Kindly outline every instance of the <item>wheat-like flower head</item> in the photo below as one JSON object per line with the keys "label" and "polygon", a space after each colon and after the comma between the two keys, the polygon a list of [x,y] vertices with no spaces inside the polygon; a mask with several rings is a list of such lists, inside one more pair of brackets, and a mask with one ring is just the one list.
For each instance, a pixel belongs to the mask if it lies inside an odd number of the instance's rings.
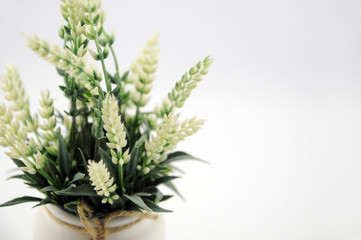
{"label": "wheat-like flower head", "polygon": [[194,117],[191,119],[184,120],[181,124],[178,120],[178,116],[172,113],[168,115],[164,115],[163,120],[159,127],[155,130],[156,132],[154,136],[152,134],[150,142],[146,141],[145,146],[147,153],[147,157],[154,161],[156,165],[166,157],[165,153],[176,148],[177,144],[182,141],[187,137],[192,135],[198,131],[205,121]]}
{"label": "wheat-like flower head", "polygon": [[98,162],[93,161],[89,160],[88,163],[88,170],[91,183],[98,195],[103,196],[104,196],[102,203],[108,203],[113,204],[113,200],[115,200],[119,198],[120,197],[116,194],[112,194],[115,192],[116,188],[116,184],[112,184],[114,183],[114,179],[110,177],[110,174],[102,160]]}
{"label": "wheat-like flower head", "polygon": [[[102,119],[104,123],[104,129],[107,131],[106,135],[109,142],[107,143],[108,147],[112,150],[112,157],[115,164],[119,163],[122,164],[130,160],[129,151],[124,152],[122,159],[122,148],[127,145],[126,134],[124,129],[124,125],[121,120],[121,116],[119,115],[119,111],[118,102],[114,95],[107,94],[103,102],[102,111]],[[117,155],[113,149],[117,150]]]}
{"label": "wheat-like flower head", "polygon": [[47,150],[50,150],[51,154],[56,156],[58,152],[57,141],[57,134],[56,129],[57,123],[56,119],[54,115],[54,111],[53,100],[50,96],[50,94],[48,90],[45,90],[41,91],[41,97],[39,101],[40,107],[41,107],[38,112],[39,112],[40,117],[42,118],[42,122],[39,124],[39,128],[43,130],[43,131],[42,135],[45,142],[44,144],[50,146],[47,146]]}
{"label": "wheat-like flower head", "polygon": [[163,117],[164,114],[168,114],[175,108],[181,108],[184,104],[186,100],[190,95],[192,91],[208,72],[208,70],[212,63],[214,59],[208,57],[201,61],[200,61],[195,65],[187,72],[183,75],[181,79],[177,82],[172,90],[168,94],[168,98],[164,100],[161,107],[156,106],[155,111],[158,117]]}
{"label": "wheat-like flower head", "polygon": [[132,64],[130,69],[131,73],[129,80],[135,85],[135,90],[131,90],[131,98],[134,104],[141,106],[145,106],[148,102],[151,97],[146,95],[149,94],[152,88],[152,84],[155,78],[155,72],[157,68],[159,51],[158,45],[159,41],[158,38],[159,34],[156,34],[155,36],[148,40],[146,46],[142,49],[142,54],[138,55],[136,59]]}

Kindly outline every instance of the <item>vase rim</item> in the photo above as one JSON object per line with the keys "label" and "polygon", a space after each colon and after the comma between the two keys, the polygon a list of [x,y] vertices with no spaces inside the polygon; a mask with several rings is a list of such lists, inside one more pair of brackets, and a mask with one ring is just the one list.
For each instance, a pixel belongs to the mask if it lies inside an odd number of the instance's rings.
{"label": "vase rim", "polygon": [[[73,215],[67,212],[59,207],[52,204],[46,204],[44,207],[48,209],[52,215],[62,221],[79,227],[83,227],[83,225],[80,220],[79,216]],[[128,224],[138,219],[140,217],[120,216],[110,220],[108,225],[106,225],[110,228],[117,227]]]}

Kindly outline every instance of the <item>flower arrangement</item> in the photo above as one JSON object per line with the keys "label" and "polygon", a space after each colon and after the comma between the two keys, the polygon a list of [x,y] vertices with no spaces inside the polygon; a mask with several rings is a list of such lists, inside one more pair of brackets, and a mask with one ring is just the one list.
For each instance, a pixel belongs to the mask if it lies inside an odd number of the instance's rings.
{"label": "flower arrangement", "polygon": [[[51,203],[70,213],[77,214],[77,205],[84,201],[94,212],[94,217],[103,217],[116,210],[155,211],[168,211],[157,204],[173,196],[164,194],[158,189],[162,183],[178,193],[171,180],[175,179],[173,162],[185,159],[197,159],[187,153],[175,150],[177,144],[198,131],[205,121],[195,117],[181,121],[178,112],[197,85],[207,73],[212,61],[209,57],[199,62],[183,75],[160,104],[151,111],[145,111],[144,106],[148,103],[158,63],[158,34],[148,40],[143,50],[125,73],[120,73],[113,45],[115,39],[114,34],[106,31],[104,27],[105,16],[100,0],[62,0],[61,13],[65,21],[58,33],[64,41],[63,47],[52,45],[37,36],[28,37],[28,45],[32,50],[55,66],[57,71],[64,79],[64,84],[59,86],[71,103],[68,111],[56,111],[49,90],[42,91],[39,103],[40,108],[36,114],[31,114],[29,101],[17,71],[12,65],[7,68],[5,75],[1,77],[1,88],[9,105],[0,104],[0,145],[8,149],[6,153],[22,172],[12,178],[21,179],[28,185],[44,194],[44,198],[26,196],[14,199],[1,205],[8,206],[26,202],[36,202],[38,206]],[[109,72],[106,64],[111,55],[115,66],[115,74]],[[101,66],[101,72],[96,66]]]}

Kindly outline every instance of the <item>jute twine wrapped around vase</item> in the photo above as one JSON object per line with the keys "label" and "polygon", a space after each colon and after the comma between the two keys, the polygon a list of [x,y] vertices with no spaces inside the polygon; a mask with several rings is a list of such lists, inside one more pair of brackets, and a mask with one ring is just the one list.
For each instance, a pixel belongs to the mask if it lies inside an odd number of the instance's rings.
{"label": "jute twine wrapped around vase", "polygon": [[[125,211],[117,211],[110,214],[102,221],[96,218],[91,221],[89,219],[92,215],[92,210],[84,203],[80,203],[77,208],[81,223],[83,224],[83,227],[78,226],[65,222],[61,220],[55,216],[46,208],[45,208],[50,217],[58,223],[64,226],[76,231],[90,236],[90,240],[107,240],[109,235],[128,229],[137,224],[146,218],[148,219],[157,220],[158,216],[154,214]],[[107,226],[111,219],[115,218],[120,216],[137,217],[139,218],[127,224],[112,228],[108,228]],[[93,221],[96,225],[94,227]]]}

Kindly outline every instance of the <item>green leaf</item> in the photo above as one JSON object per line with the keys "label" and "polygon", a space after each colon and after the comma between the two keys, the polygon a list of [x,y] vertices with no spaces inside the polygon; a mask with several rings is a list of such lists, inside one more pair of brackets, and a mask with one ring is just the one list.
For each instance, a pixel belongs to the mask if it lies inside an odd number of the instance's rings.
{"label": "green leaf", "polygon": [[20,179],[24,180],[26,177],[26,175],[24,174],[18,174],[20,175],[15,175],[7,178],[6,180],[16,179]]}
{"label": "green leaf", "polygon": [[121,78],[121,81],[126,81],[128,77],[129,73],[129,71],[128,71],[124,72],[124,73]]}
{"label": "green leaf", "polygon": [[136,142],[134,146],[135,148],[139,148],[147,139],[147,134],[146,136],[145,134],[141,136]]}
{"label": "green leaf", "polygon": [[152,185],[156,186],[170,181],[176,179],[180,177],[176,176],[163,176],[165,177],[161,177],[155,180]]}
{"label": "green leaf", "polygon": [[63,70],[59,68],[56,68],[57,71],[59,75],[64,77],[67,76],[67,73]]}
{"label": "green leaf", "polygon": [[150,196],[153,194],[142,192],[138,192],[132,195],[135,196],[140,196],[138,197],[146,196]]}
{"label": "green leaf", "polygon": [[155,195],[155,200],[154,200],[156,203],[162,200],[163,196],[164,196],[162,192],[158,190]]}
{"label": "green leaf", "polygon": [[0,205],[0,207],[5,207],[19,204],[29,202],[39,202],[43,199],[40,198],[28,196],[24,196],[22,197],[16,198],[12,200],[7,202]]}
{"label": "green leaf", "polygon": [[88,50],[88,51],[93,58],[94,60],[98,61],[102,60],[101,59],[100,55],[91,50]]}
{"label": "green leaf", "polygon": [[55,192],[59,190],[60,189],[55,188],[57,187],[52,186],[48,186],[43,188],[39,191],[44,192]]}
{"label": "green leaf", "polygon": [[65,204],[64,205],[64,209],[65,209],[71,212],[77,213],[77,205],[81,203],[78,201],[71,201],[73,202],[69,202]]}
{"label": "green leaf", "polygon": [[199,161],[204,163],[209,164],[209,162],[202,160],[191,155],[187,153],[181,151],[177,151],[169,154],[168,155],[167,159],[161,162],[163,164],[168,164],[172,162],[184,160],[194,160]]}
{"label": "green leaf", "polygon": [[81,180],[86,176],[84,175],[86,174],[82,173],[79,172],[75,174],[73,178],[69,183],[70,184],[71,184],[79,180]]}
{"label": "green leaf", "polygon": [[89,102],[89,100],[83,96],[81,95],[77,95],[77,97],[76,98],[82,102],[86,102],[85,103]]}
{"label": "green leaf", "polygon": [[63,91],[64,91],[68,88],[65,86],[59,86],[59,88]]}
{"label": "green leaf", "polygon": [[80,152],[83,164],[85,169],[87,169],[87,163],[84,155],[82,150],[78,147],[79,152]]}
{"label": "green leaf", "polygon": [[162,208],[158,206],[158,205],[147,199],[144,199],[145,202],[150,209],[152,209],[152,211],[157,212],[173,212],[173,211]]}
{"label": "green leaf", "polygon": [[[47,180],[41,175],[39,173],[33,174],[35,175],[25,172],[23,173],[28,177],[30,182],[36,183],[42,186],[47,186],[48,184]],[[24,167],[25,165],[21,160],[13,158],[11,158],[15,164],[19,167]]]}
{"label": "green leaf", "polygon": [[42,205],[50,203],[54,201],[54,196],[49,196],[51,197],[48,197],[44,199],[38,204],[32,207],[34,208],[38,207]]}
{"label": "green leaf", "polygon": [[78,95],[83,95],[88,89],[84,87],[79,89],[78,90]]}
{"label": "green leaf", "polygon": [[64,179],[70,176],[70,172],[68,156],[68,152],[66,146],[62,137],[60,133],[60,131],[58,131],[58,140],[59,144],[58,157],[58,161],[59,165],[60,173]]}
{"label": "green leaf", "polygon": [[66,196],[84,196],[95,197],[99,197],[95,191],[94,191],[92,186],[90,185],[85,184],[74,187],[75,184],[72,184],[71,186],[66,189],[59,191],[56,192],[56,194]]}
{"label": "green leaf", "polygon": [[[170,189],[185,202],[186,202],[185,198],[183,197],[176,187],[172,182],[167,182],[163,184],[168,187]],[[163,199],[162,200],[163,202]]]}
{"label": "green leaf", "polygon": [[122,87],[118,86],[112,90],[112,92],[114,95],[115,96],[118,98],[119,98],[121,88]]}
{"label": "green leaf", "polygon": [[126,173],[127,178],[132,178],[132,176],[134,176],[136,169],[138,161],[139,149],[140,148],[133,148],[130,154],[131,156],[129,162],[125,165]]}
{"label": "green leaf", "polygon": [[152,211],[144,202],[141,197],[134,195],[130,196],[126,194],[123,194],[124,198],[125,197],[135,204],[139,207],[145,210],[150,212]]}
{"label": "green leaf", "polygon": [[46,169],[46,167],[49,171],[53,179],[56,179],[60,174],[54,162],[52,162],[54,161],[50,159],[46,161],[46,165],[44,166],[47,166],[43,169]]}
{"label": "green leaf", "polygon": [[100,14],[97,14],[95,18],[93,20],[93,24],[96,25],[98,24],[100,18]]}

